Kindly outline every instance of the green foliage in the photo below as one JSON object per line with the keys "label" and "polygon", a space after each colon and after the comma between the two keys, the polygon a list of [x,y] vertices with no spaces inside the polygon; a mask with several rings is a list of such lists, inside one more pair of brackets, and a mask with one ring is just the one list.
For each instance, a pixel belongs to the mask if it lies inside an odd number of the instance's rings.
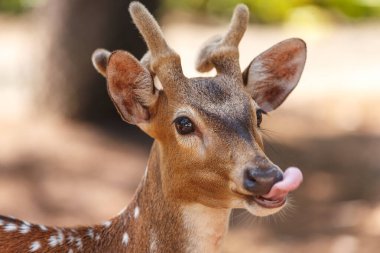
{"label": "green foliage", "polygon": [[17,12],[21,11],[22,7],[21,2],[21,0],[0,0],[0,11],[11,12]]}
{"label": "green foliage", "polygon": [[325,0],[324,3],[326,6],[337,11],[350,18],[355,18],[370,17],[375,16],[380,17],[379,13],[380,9],[380,0]]}
{"label": "green foliage", "polygon": [[4,12],[16,14],[21,13],[33,7],[33,5],[39,0],[0,0],[0,12]]}
{"label": "green foliage", "polygon": [[[161,0],[165,7],[169,9],[179,9],[191,10],[210,13],[223,16],[228,16],[236,4],[241,3],[247,4],[253,13],[252,19],[259,22],[266,23],[276,23],[286,21],[294,10],[300,7],[313,6],[327,10],[331,15],[335,15],[349,19],[361,19],[371,17],[380,18],[380,0]],[[0,12],[20,13],[33,7],[38,2],[43,0],[0,0]],[[55,0],[59,2],[64,0]]]}
{"label": "green foliage", "polygon": [[256,18],[260,21],[267,23],[279,22],[287,19],[287,18],[291,11],[294,7],[293,1],[273,0],[258,0],[254,1],[248,1],[248,3],[252,10]]}
{"label": "green foliage", "polygon": [[276,23],[286,21],[295,10],[300,7],[313,7],[323,9],[332,16],[342,17],[348,19],[361,19],[371,17],[380,17],[380,0],[164,0],[164,3],[167,8],[180,8],[188,10],[192,10],[217,14],[218,15],[229,15],[236,4],[240,3],[244,3],[248,5],[254,15],[252,18],[256,21],[264,23]]}

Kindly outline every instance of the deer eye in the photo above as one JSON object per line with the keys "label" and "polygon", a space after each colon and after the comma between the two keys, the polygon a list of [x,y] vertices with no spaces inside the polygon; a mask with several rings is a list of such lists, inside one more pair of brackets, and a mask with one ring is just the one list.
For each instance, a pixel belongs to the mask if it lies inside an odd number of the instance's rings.
{"label": "deer eye", "polygon": [[266,113],[265,111],[261,109],[257,109],[256,112],[257,122],[257,126],[259,129],[262,122],[262,114],[266,114]]}
{"label": "deer eye", "polygon": [[195,128],[193,122],[187,117],[179,117],[174,120],[174,121],[177,132],[182,135],[186,135],[194,132],[195,130]]}

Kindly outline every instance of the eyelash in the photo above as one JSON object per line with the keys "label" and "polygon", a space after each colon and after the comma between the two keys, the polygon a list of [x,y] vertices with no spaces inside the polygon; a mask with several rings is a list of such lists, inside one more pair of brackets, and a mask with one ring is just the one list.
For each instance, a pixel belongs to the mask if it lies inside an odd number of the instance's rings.
{"label": "eyelash", "polygon": [[257,127],[260,128],[262,121],[262,117],[263,113],[264,115],[268,114],[263,110],[261,109],[257,109],[256,111],[257,123]]}

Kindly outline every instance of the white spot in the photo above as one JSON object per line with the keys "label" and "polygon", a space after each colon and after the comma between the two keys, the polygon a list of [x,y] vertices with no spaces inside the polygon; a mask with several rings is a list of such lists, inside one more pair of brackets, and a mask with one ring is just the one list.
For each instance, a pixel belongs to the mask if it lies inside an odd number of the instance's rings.
{"label": "white spot", "polygon": [[109,227],[111,226],[112,222],[113,221],[107,221],[103,223],[104,227],[108,228]]}
{"label": "white spot", "polygon": [[73,253],[75,252],[71,249],[69,249],[68,253]]}
{"label": "white spot", "polygon": [[25,221],[23,221],[23,223],[29,226],[31,226],[31,224],[29,222]]}
{"label": "white spot", "polygon": [[25,234],[29,232],[30,232],[31,228],[30,225],[26,224],[22,224],[20,227],[20,233]]}
{"label": "white spot", "polygon": [[64,241],[64,235],[62,231],[60,230],[58,230],[57,240],[60,245],[62,245]]}
{"label": "white spot", "polygon": [[68,243],[71,244],[75,241],[75,238],[71,235],[73,234],[69,234],[67,237]]}
{"label": "white spot", "polygon": [[150,252],[152,253],[157,251],[157,242],[154,240],[153,240],[150,245]]}
{"label": "white spot", "polygon": [[57,236],[53,235],[48,239],[48,244],[52,247],[53,247],[57,246],[59,242],[58,243],[58,239]]}
{"label": "white spot", "polygon": [[150,239],[149,237],[150,245],[150,253],[158,252],[157,251],[157,237],[156,233],[152,230],[150,232]]}
{"label": "white spot", "polygon": [[92,228],[89,228],[87,232],[87,234],[92,240],[94,237],[94,232]]}
{"label": "white spot", "polygon": [[82,249],[83,245],[82,243],[82,239],[78,237],[76,239],[76,245],[79,250]]}
{"label": "white spot", "polygon": [[19,228],[18,227],[17,225],[12,223],[9,223],[4,226],[4,231],[9,232],[15,231]]}
{"label": "white spot", "polygon": [[40,229],[43,231],[47,231],[48,230],[46,226],[42,225],[39,225]]}
{"label": "white spot", "polygon": [[34,252],[41,248],[41,245],[39,241],[35,241],[31,243],[30,248],[30,252]]}
{"label": "white spot", "polygon": [[95,237],[95,238],[97,241],[100,240],[100,235],[98,233]]}
{"label": "white spot", "polygon": [[4,225],[4,221],[0,219],[0,226]]}
{"label": "white spot", "polygon": [[163,90],[163,87],[159,79],[157,78],[155,78],[154,81],[154,85],[157,90]]}
{"label": "white spot", "polygon": [[129,237],[127,233],[124,233],[122,239],[122,243],[126,246],[127,246],[129,241]]}
{"label": "white spot", "polygon": [[137,205],[134,210],[134,218],[137,219],[139,215],[140,211],[139,207]]}

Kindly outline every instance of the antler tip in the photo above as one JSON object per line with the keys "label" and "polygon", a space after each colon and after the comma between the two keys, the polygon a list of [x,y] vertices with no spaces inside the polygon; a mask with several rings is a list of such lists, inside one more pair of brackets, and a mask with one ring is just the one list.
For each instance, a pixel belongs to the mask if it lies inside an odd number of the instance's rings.
{"label": "antler tip", "polygon": [[247,5],[242,3],[240,3],[236,5],[235,9],[238,9],[244,11],[249,11],[249,9]]}
{"label": "antler tip", "polygon": [[137,18],[141,18],[141,16],[145,14],[145,15],[149,13],[149,12],[144,5],[137,1],[134,1],[130,3],[129,7],[129,11],[131,15],[134,19]]}
{"label": "antler tip", "polygon": [[248,20],[249,16],[249,9],[247,5],[243,4],[239,4],[235,7],[234,14],[240,18],[238,19],[242,19],[243,18]]}
{"label": "antler tip", "polygon": [[137,9],[142,7],[143,6],[140,2],[136,1],[132,1],[129,5],[129,10],[132,11],[136,10]]}

